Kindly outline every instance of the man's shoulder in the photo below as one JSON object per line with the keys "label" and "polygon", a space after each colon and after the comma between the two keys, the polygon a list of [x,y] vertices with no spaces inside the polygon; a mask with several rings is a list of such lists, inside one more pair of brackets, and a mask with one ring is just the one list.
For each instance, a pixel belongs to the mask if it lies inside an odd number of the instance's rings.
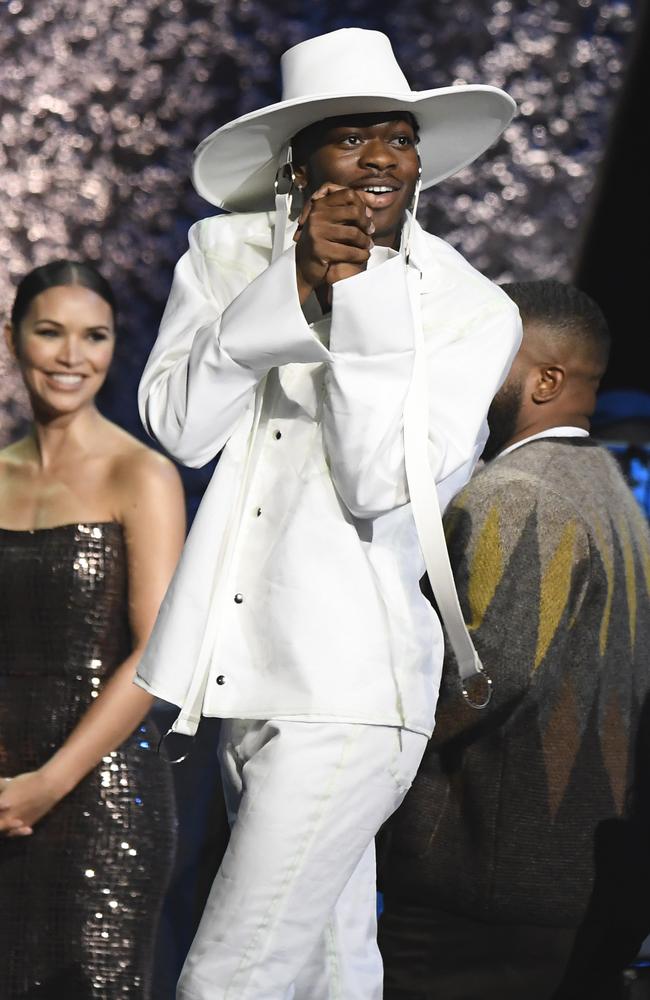
{"label": "man's shoulder", "polygon": [[457,289],[459,285],[472,296],[476,295],[482,302],[489,301],[501,305],[513,312],[517,311],[515,304],[499,285],[481,272],[464,257],[462,253],[445,240],[428,232],[416,222],[413,235],[413,255],[414,261],[426,277],[428,271],[435,272],[442,269],[448,274],[450,283]]}
{"label": "man's shoulder", "polygon": [[477,468],[470,480],[451,503],[464,508],[483,504],[492,505],[503,500],[510,501],[514,493],[532,495],[536,494],[545,487],[543,471],[536,465],[523,467],[508,461],[508,455],[491,460]]}
{"label": "man's shoulder", "polygon": [[[547,498],[553,490],[553,473],[558,456],[557,442],[539,441],[538,447],[528,449],[524,446],[509,453],[492,459],[477,468],[470,480],[454,499],[451,504],[463,509],[495,509],[501,507],[507,509],[513,517],[526,516],[523,511],[541,498]],[[559,499],[572,507],[575,501],[567,490]]]}
{"label": "man's shoulder", "polygon": [[471,271],[476,270],[463,255],[444,239],[433,234],[425,229],[417,222],[414,228],[413,240],[418,256],[423,259],[442,260],[449,262],[451,266],[459,266]]}
{"label": "man's shoulder", "polygon": [[557,481],[548,482],[548,467],[545,461],[515,461],[516,451],[508,455],[495,458],[476,471],[468,483],[453,499],[445,513],[445,528],[450,551],[456,554],[480,548],[484,555],[509,552],[525,532],[533,539],[540,531],[543,536],[557,539],[570,523],[583,539],[591,533],[589,513],[585,508],[584,498]]}
{"label": "man's shoulder", "polygon": [[271,257],[272,231],[269,213],[224,213],[199,220],[191,227],[188,237],[190,256],[196,261],[195,266],[212,288],[213,294],[224,303],[230,301],[268,266]]}
{"label": "man's shoulder", "polygon": [[263,249],[270,249],[272,240],[272,227],[270,213],[263,212],[247,213],[222,213],[200,219],[190,227],[190,241],[206,255],[219,250],[248,245]]}
{"label": "man's shoulder", "polygon": [[[559,518],[573,516],[590,520],[585,499],[591,497],[596,498],[609,489],[614,490],[617,483],[628,489],[613,457],[589,438],[577,439],[550,436],[526,443],[505,455],[498,456],[480,467],[452,503],[467,510],[504,508],[514,520],[527,517],[532,505],[541,505],[546,511],[555,510]],[[604,496],[597,505],[608,502]]]}

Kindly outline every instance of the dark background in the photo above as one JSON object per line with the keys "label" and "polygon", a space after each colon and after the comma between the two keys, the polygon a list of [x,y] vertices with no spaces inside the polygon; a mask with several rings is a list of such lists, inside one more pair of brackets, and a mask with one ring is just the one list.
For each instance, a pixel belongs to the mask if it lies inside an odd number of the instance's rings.
{"label": "dark background", "polygon": [[649,199],[650,175],[647,147],[648,128],[642,124],[648,116],[648,99],[650,95],[650,60],[648,4],[638,7],[638,24],[634,42],[629,54],[629,71],[608,135],[602,164],[599,170],[581,245],[577,251],[571,275],[575,283],[598,302],[608,319],[614,342],[609,368],[602,385],[603,392],[622,387],[650,391],[650,366],[647,359],[649,326],[648,287],[650,276],[650,247],[648,235],[650,223]]}

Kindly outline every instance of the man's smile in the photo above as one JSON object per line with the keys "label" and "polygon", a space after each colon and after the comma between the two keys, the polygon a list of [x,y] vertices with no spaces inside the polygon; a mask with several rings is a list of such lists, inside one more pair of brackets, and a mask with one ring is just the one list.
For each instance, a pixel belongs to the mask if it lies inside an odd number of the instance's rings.
{"label": "man's smile", "polygon": [[373,210],[381,210],[390,207],[398,198],[402,186],[393,180],[389,181],[365,181],[352,185],[361,195],[365,203]]}

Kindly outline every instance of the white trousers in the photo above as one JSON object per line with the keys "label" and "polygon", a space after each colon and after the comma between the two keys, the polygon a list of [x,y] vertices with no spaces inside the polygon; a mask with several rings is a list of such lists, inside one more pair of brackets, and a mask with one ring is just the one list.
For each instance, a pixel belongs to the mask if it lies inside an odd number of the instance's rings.
{"label": "white trousers", "polygon": [[403,799],[415,775],[427,742],[426,737],[409,731],[380,726],[274,720],[228,720],[223,723],[219,752],[227,806],[232,827],[229,844],[177,985],[177,1000],[382,1000],[383,969],[376,941],[376,883],[374,835]]}

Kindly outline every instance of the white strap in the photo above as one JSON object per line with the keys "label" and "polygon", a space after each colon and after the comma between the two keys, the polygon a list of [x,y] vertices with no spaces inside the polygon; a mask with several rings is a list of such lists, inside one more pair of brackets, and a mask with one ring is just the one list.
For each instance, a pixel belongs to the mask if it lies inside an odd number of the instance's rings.
{"label": "white strap", "polygon": [[292,161],[292,152],[290,142],[282,150],[279,159],[279,164],[274,183],[275,197],[275,215],[271,264],[283,253],[285,248],[286,230],[291,208],[291,198],[295,184],[295,176]]}
{"label": "white strap", "polygon": [[290,195],[277,193],[275,197],[275,215],[273,241],[271,264],[283,253],[289,212],[289,207]]}
{"label": "white strap", "polygon": [[[412,511],[431,587],[451,646],[457,661],[465,699],[474,708],[484,708],[490,700],[492,683],[482,665],[465,624],[459,602],[448,553],[435,481],[429,462],[429,413],[425,350],[421,319],[420,286],[421,272],[409,265],[407,272],[415,341],[415,354],[413,375],[404,410],[404,442],[406,474]],[[485,698],[480,703],[470,700],[465,687],[465,681],[478,674],[482,675],[486,688]]]}

